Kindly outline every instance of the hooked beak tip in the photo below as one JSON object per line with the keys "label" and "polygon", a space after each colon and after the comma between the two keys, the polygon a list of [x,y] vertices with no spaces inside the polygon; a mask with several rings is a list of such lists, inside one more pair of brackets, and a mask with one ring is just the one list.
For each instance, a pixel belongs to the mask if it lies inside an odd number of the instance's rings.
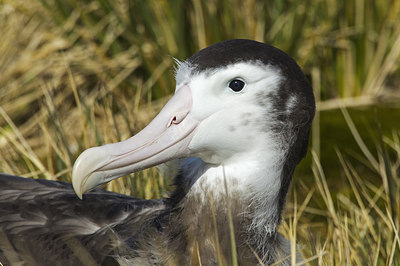
{"label": "hooked beak tip", "polygon": [[78,198],[82,200],[82,183],[78,182],[74,171],[73,170],[72,179],[72,186],[75,193],[78,197]]}
{"label": "hooked beak tip", "polygon": [[76,194],[79,199],[82,200],[82,193],[75,191]]}
{"label": "hooked beak tip", "polygon": [[[106,154],[102,150],[98,148],[92,148],[88,149],[81,154],[77,159],[74,165],[72,173],[72,185],[75,192],[77,196],[82,199],[82,194],[99,184],[99,182],[91,177],[96,169],[97,169],[104,164],[104,159],[107,158]],[[89,186],[92,185],[92,187]]]}
{"label": "hooked beak tip", "polygon": [[80,186],[81,185],[77,185],[76,182],[72,182],[73,189],[75,193],[80,200],[82,200],[82,190]]}

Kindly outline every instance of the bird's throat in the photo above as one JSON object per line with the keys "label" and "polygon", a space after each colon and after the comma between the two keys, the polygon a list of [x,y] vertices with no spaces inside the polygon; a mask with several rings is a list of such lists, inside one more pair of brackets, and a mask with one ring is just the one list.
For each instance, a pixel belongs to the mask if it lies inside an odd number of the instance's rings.
{"label": "bird's throat", "polygon": [[[251,186],[252,181],[243,179],[244,174],[242,170],[225,165],[216,166],[208,165],[198,159],[192,159],[183,164],[181,179],[187,174],[193,177],[197,173],[196,181],[181,181],[180,185],[186,186],[187,190],[180,201],[176,202],[173,220],[183,228],[188,246],[188,252],[199,252],[198,256],[205,265],[212,264],[216,261],[221,260],[226,264],[232,264],[232,259],[237,255],[243,258],[249,258],[248,265],[257,265],[257,260],[258,246],[265,244],[272,246],[271,242],[275,242],[280,216],[276,205],[280,183],[280,171],[264,171],[262,167],[253,167],[243,162],[242,167],[248,167],[246,176],[251,177],[258,181],[268,184],[267,190],[257,190],[257,187]],[[260,236],[255,234],[263,234],[262,240],[266,243],[255,243],[252,239],[260,239]],[[235,255],[231,251],[239,253]]]}

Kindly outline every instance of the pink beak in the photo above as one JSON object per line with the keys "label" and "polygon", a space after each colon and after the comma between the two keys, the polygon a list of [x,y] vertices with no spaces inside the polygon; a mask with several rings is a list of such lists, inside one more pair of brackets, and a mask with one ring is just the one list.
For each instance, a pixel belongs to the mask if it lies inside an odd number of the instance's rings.
{"label": "pink beak", "polygon": [[190,152],[188,147],[193,135],[193,132],[200,122],[188,116],[192,107],[192,101],[191,90],[186,84],[176,90],[175,94],[168,102],[157,116],[144,129],[134,136],[124,141],[88,149],[79,156],[74,165],[72,175],[72,182],[75,193],[82,199],[82,194],[100,185],[108,182],[121,176],[154,166],[173,159],[187,157]]}

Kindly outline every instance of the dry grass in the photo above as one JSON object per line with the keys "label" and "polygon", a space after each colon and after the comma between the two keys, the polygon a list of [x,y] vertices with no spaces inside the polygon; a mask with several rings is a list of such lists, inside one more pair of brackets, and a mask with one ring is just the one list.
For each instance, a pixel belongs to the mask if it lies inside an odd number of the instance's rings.
{"label": "dry grass", "polygon": [[333,180],[341,178],[334,176],[326,176],[316,151],[312,150],[313,163],[312,167],[315,185],[307,186],[300,180],[295,180],[295,185],[292,189],[292,200],[289,204],[287,216],[282,229],[292,241],[297,239],[303,246],[303,253],[305,260],[311,262],[315,265],[400,265],[400,240],[399,236],[400,216],[400,180],[399,176],[400,168],[400,130],[394,130],[391,138],[381,136],[381,140],[376,143],[376,156],[368,148],[361,137],[346,109],[341,109],[356,142],[363,154],[361,160],[365,166],[371,170],[371,175],[367,178],[360,175],[350,160],[337,148],[337,156],[342,170],[342,174],[347,180],[346,184],[342,184],[342,189],[337,191],[331,189],[331,184],[338,184]]}
{"label": "dry grass", "polygon": [[[68,1],[46,0],[38,1],[6,0],[0,3],[0,131],[0,171],[21,176],[70,181],[73,162],[82,150],[88,147],[125,139],[145,126],[166,101],[166,97],[173,89],[173,60],[169,55],[182,59],[213,42],[234,37],[249,38],[267,42],[282,48],[294,57],[309,75],[316,93],[319,111],[340,107],[355,139],[354,144],[360,147],[363,164],[372,171],[372,177],[362,178],[354,164],[338,147],[337,158],[347,182],[340,191],[331,191],[330,186],[338,177],[325,174],[320,162],[319,118],[318,113],[313,130],[313,169],[314,185],[307,184],[297,178],[292,188],[286,216],[281,231],[291,239],[293,249],[296,242],[301,244],[306,263],[316,265],[400,265],[399,209],[400,134],[396,124],[392,136],[381,136],[373,153],[364,143],[344,106],[372,105],[378,102],[398,102],[400,38],[400,1],[282,1],[271,1],[267,4],[256,0],[240,1],[189,1],[170,4],[166,1],[130,1]],[[163,197],[171,179],[159,177],[153,168],[109,184],[108,189],[145,198]]]}

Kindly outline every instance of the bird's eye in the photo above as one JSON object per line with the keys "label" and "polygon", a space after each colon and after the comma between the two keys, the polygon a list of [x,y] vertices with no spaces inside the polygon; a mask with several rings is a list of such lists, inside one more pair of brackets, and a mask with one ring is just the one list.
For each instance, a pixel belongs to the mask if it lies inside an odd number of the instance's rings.
{"label": "bird's eye", "polygon": [[245,82],[239,79],[234,79],[230,81],[228,87],[229,85],[229,87],[232,91],[237,92],[241,91],[244,87],[245,86]]}

